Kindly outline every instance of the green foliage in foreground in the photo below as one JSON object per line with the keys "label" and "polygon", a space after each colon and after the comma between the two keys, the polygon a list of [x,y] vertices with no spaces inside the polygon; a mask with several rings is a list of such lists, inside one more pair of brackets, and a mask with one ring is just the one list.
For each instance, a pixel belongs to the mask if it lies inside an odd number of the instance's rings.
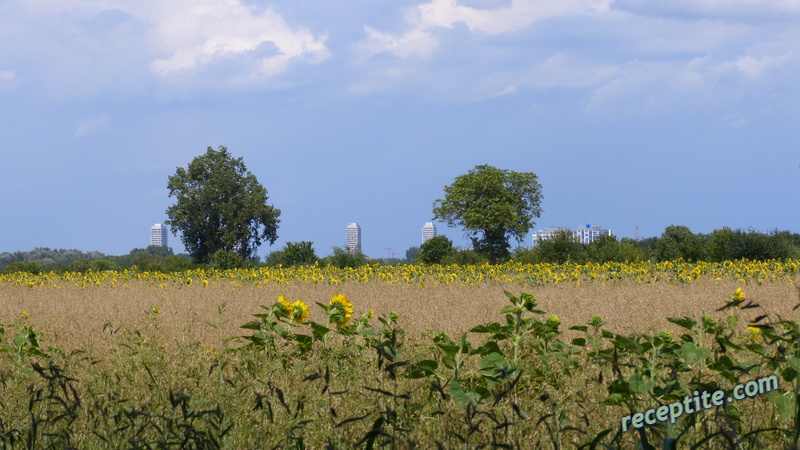
{"label": "green foliage in foreground", "polygon": [[[244,325],[243,344],[218,353],[195,343],[170,354],[146,338],[161,326],[158,307],[149,310],[143,331],[123,332],[110,326],[102,332],[119,344],[115,353],[101,357],[80,351],[65,354],[57,348],[39,349],[39,336],[22,317],[13,338],[0,326],[0,399],[0,441],[4,448],[421,448],[691,448],[711,445],[720,448],[788,448],[800,441],[800,324],[772,317],[738,291],[720,310],[734,309],[754,316],[746,333],[736,333],[738,314],[720,323],[709,317],[668,319],[686,331],[677,339],[667,332],[620,335],[604,328],[600,316],[569,330],[575,336],[567,341],[557,316],[545,318],[532,294],[508,295],[509,304],[501,310],[502,321],[473,327],[470,335],[451,336],[436,331],[419,342],[408,341],[395,313],[381,315],[374,326],[369,311],[356,318],[346,297],[336,295],[328,305],[318,303],[328,319],[325,323],[310,322],[306,305],[282,299],[254,315],[256,320]],[[734,386],[771,375],[780,376],[779,390],[681,417],[673,424],[663,422],[622,432],[620,418],[679,401],[696,391],[731,390]],[[224,323],[225,303],[219,309],[219,324]]]}

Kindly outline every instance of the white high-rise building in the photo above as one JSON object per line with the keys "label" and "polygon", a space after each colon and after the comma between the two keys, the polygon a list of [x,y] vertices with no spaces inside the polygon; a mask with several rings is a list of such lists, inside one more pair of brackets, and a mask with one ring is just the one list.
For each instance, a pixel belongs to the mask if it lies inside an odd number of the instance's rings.
{"label": "white high-rise building", "polygon": [[588,225],[584,228],[578,228],[572,235],[580,242],[586,245],[590,244],[600,236],[613,236],[613,231],[611,230],[601,229],[600,225]]}
{"label": "white high-rise building", "polygon": [[600,236],[613,236],[613,231],[611,230],[602,229],[599,225],[587,225],[587,227],[570,230],[560,227],[551,227],[535,231],[533,234],[532,243],[535,248],[540,241],[551,239],[559,232],[566,232],[576,241],[586,245],[590,244]]}
{"label": "white high-rise building", "polygon": [[422,229],[422,243],[424,243],[433,237],[437,236],[437,232],[436,227],[432,222],[426,222]]}
{"label": "white high-rise building", "polygon": [[348,252],[352,253],[361,252],[361,229],[358,223],[354,222],[349,224],[346,228],[346,248]]}
{"label": "white high-rise building", "polygon": [[149,245],[154,246],[168,246],[168,230],[166,226],[158,223],[150,228],[150,241]]}

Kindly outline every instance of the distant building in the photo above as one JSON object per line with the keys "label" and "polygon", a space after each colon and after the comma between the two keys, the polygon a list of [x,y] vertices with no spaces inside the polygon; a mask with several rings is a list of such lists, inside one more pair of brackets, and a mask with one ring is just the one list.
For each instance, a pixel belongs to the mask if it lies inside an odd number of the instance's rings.
{"label": "distant building", "polygon": [[587,245],[591,243],[596,239],[601,236],[613,236],[613,231],[609,229],[609,230],[602,229],[599,225],[592,225],[577,229],[573,234],[579,242]]}
{"label": "distant building", "polygon": [[432,222],[426,222],[422,229],[422,243],[424,243],[433,237],[437,236],[437,232],[436,227]]}
{"label": "distant building", "polygon": [[544,229],[535,231],[532,238],[532,243],[533,247],[537,246],[540,241],[551,239],[560,232],[570,231],[565,228],[559,227],[549,227]]}
{"label": "distant building", "polygon": [[355,253],[361,251],[361,229],[358,223],[354,222],[349,224],[346,228],[346,248],[349,253]]}
{"label": "distant building", "polygon": [[600,236],[613,236],[613,231],[611,230],[602,229],[599,225],[590,225],[585,227],[580,227],[574,230],[570,230],[560,227],[551,227],[535,231],[532,238],[532,244],[535,248],[540,241],[551,239],[559,232],[568,232],[576,241],[587,245],[591,243]]}
{"label": "distant building", "polygon": [[168,230],[166,226],[159,223],[153,225],[150,229],[150,246],[168,246]]}

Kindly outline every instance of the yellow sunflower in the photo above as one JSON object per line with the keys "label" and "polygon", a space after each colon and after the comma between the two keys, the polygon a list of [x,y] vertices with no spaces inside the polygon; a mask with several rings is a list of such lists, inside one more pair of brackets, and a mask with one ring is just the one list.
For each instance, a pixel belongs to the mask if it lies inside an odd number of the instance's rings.
{"label": "yellow sunflower", "polygon": [[737,288],[731,299],[731,300],[734,304],[739,306],[741,307],[745,299],[745,293],[741,290],[740,286],[739,288]]}
{"label": "yellow sunflower", "polygon": [[347,325],[354,311],[353,305],[344,294],[334,294],[330,301],[330,306],[328,312],[331,322],[335,323],[339,327]]}
{"label": "yellow sunflower", "polygon": [[761,332],[760,328],[753,326],[749,326],[747,329],[749,330],[754,341],[758,341],[759,340],[761,336]]}
{"label": "yellow sunflower", "polygon": [[298,300],[291,304],[291,311],[288,316],[295,322],[298,323],[304,322],[309,317],[310,313],[309,307],[302,300]]}
{"label": "yellow sunflower", "polygon": [[273,310],[276,316],[281,317],[290,317],[292,310],[292,306],[290,302],[282,295],[280,295],[277,300],[273,306]]}

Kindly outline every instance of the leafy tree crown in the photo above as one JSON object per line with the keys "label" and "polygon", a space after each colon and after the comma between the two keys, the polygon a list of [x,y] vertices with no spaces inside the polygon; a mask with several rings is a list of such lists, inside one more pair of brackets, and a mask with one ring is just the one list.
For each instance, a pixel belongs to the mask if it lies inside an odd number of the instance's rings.
{"label": "leafy tree crown", "polygon": [[277,238],[278,219],[280,211],[267,203],[267,191],[246,168],[242,158],[233,158],[223,145],[217,151],[209,147],[204,155],[194,158],[187,168],[179,167],[168,180],[169,197],[176,197],[176,203],[167,209],[168,223],[175,235],[180,231],[183,243],[194,259],[200,262],[208,262],[211,255],[220,250],[234,253],[245,259],[252,259],[257,248],[264,242],[274,243]]}
{"label": "leafy tree crown", "polygon": [[471,239],[476,250],[488,255],[491,263],[508,256],[510,237],[520,242],[534,224],[533,218],[538,218],[541,213],[542,188],[535,173],[529,172],[517,172],[499,169],[488,165],[478,165],[468,173],[457,177],[451,185],[445,187],[445,197],[434,202],[434,219],[441,220],[451,226],[459,226],[464,228]]}

